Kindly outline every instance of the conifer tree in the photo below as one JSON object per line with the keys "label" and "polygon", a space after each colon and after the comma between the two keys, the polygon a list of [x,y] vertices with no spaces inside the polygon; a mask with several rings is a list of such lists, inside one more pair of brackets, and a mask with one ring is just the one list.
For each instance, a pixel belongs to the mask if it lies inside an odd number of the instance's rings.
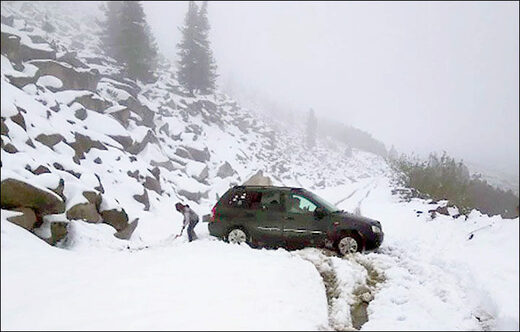
{"label": "conifer tree", "polygon": [[179,83],[192,94],[196,91],[205,94],[213,92],[215,88],[216,72],[216,67],[210,47],[209,38],[209,30],[210,28],[207,16],[207,2],[204,2],[200,10],[194,1],[190,1],[188,11],[185,18],[184,26],[180,29],[182,33],[182,41],[177,45],[179,49],[178,76]]}
{"label": "conifer tree", "polygon": [[105,12],[107,20],[104,23],[102,40],[103,48],[107,54],[123,64],[127,73],[131,78],[145,80],[150,79],[153,75],[153,71],[155,67],[157,54],[156,46],[147,24],[142,6],[138,1],[108,1]]}

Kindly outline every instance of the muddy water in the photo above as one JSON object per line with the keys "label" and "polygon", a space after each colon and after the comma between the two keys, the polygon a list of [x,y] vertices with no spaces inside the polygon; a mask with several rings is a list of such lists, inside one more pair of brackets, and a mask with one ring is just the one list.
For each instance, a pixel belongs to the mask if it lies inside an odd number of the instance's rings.
{"label": "muddy water", "polygon": [[373,300],[377,284],[385,281],[384,275],[375,269],[367,260],[355,259],[355,261],[367,270],[367,278],[366,280],[367,286],[361,286],[355,289],[354,292],[356,302],[350,306],[350,310],[353,327],[358,330],[368,321],[368,315],[367,310],[369,303]]}
{"label": "muddy water", "polygon": [[[328,306],[329,316],[329,324],[335,331],[348,330],[359,330],[368,320],[367,307],[372,300],[377,289],[377,285],[385,280],[383,273],[375,269],[371,264],[371,262],[362,256],[352,256],[344,257],[345,260],[349,260],[358,264],[365,268],[367,272],[366,285],[362,285],[353,290],[355,302],[349,306],[342,308],[337,307],[340,302],[336,301],[342,296],[342,291],[334,267],[329,258],[333,256],[338,257],[335,252],[327,250],[321,251],[322,257],[319,261],[308,259],[316,268],[322,278],[325,288]],[[349,310],[351,322],[338,321],[334,317],[338,310]]]}

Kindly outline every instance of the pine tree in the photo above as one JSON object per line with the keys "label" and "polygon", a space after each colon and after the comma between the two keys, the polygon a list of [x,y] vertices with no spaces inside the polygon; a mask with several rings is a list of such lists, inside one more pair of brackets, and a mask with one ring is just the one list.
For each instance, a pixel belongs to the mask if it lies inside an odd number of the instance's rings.
{"label": "pine tree", "polygon": [[307,118],[306,136],[307,147],[312,148],[316,145],[317,119],[312,108],[309,111],[308,120]]}
{"label": "pine tree", "polygon": [[203,2],[200,12],[194,1],[190,1],[188,11],[185,18],[184,26],[180,29],[182,33],[182,41],[177,45],[179,49],[178,53],[180,58],[178,64],[178,79],[180,84],[193,95],[195,91],[205,94],[213,92],[215,88],[216,74],[216,67],[210,47],[209,38],[209,30],[210,28],[207,16],[207,2]]}
{"label": "pine tree", "polygon": [[124,64],[127,74],[132,78],[147,81],[153,76],[153,71],[156,65],[157,52],[155,43],[145,19],[145,15],[141,4],[137,1],[109,1],[105,10],[106,18],[104,25],[102,40],[103,48],[107,54],[123,64]]}
{"label": "pine tree", "polygon": [[204,1],[201,7],[198,17],[198,26],[201,38],[199,42],[201,47],[199,57],[198,77],[200,84],[200,91],[205,94],[212,93],[215,89],[217,73],[216,72],[216,66],[210,46],[209,37],[210,26],[207,15],[207,10],[208,2]]}

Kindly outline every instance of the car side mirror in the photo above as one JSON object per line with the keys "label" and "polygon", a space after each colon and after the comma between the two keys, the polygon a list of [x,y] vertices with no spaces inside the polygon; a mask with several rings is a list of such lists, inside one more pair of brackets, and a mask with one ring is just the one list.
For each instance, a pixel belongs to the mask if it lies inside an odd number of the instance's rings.
{"label": "car side mirror", "polygon": [[314,210],[314,214],[315,218],[320,219],[324,218],[327,214],[324,208],[320,207],[318,207]]}

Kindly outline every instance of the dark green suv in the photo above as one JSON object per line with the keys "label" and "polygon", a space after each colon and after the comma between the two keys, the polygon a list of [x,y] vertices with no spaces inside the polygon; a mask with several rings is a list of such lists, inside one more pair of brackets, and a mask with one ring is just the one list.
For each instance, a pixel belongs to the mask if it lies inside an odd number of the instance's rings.
{"label": "dark green suv", "polygon": [[331,204],[311,192],[301,188],[265,186],[235,186],[227,191],[212,209],[212,214],[205,216],[204,220],[209,222],[208,226],[210,234],[232,243],[239,243],[246,242],[253,246],[277,247],[282,246],[291,249],[307,247],[327,247],[336,249],[340,255],[366,250],[375,249],[381,245],[384,235],[382,231],[380,222],[341,211]]}

